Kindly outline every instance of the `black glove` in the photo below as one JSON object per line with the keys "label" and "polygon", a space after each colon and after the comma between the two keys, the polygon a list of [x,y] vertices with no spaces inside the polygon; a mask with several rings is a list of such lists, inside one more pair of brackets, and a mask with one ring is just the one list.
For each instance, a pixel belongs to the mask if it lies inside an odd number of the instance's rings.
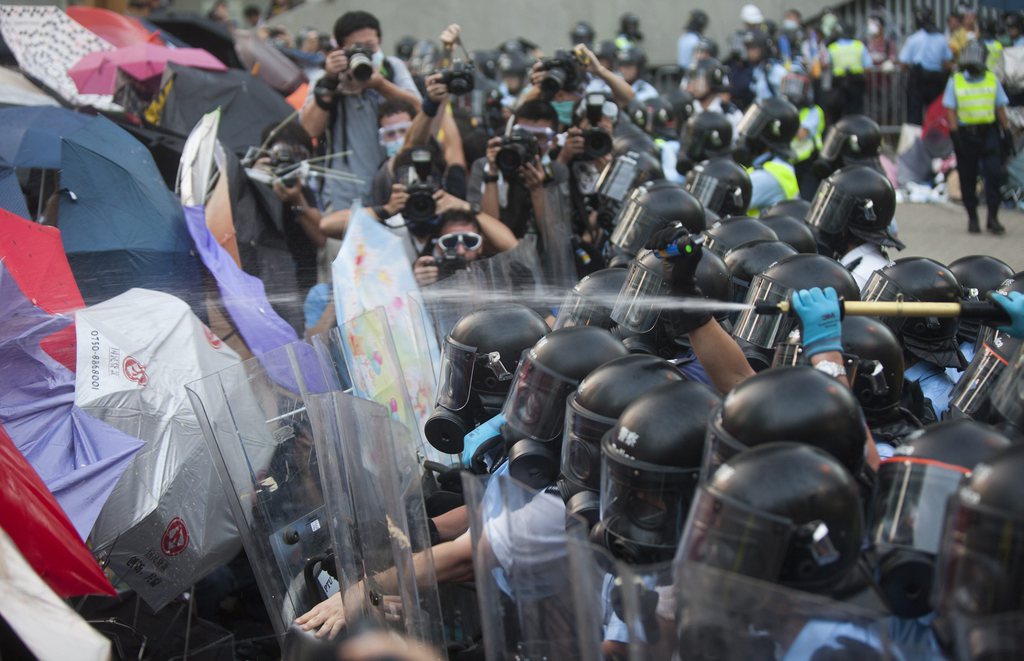
{"label": "black glove", "polygon": [[962,146],[960,138],[959,130],[953,128],[949,133],[951,141],[953,145],[954,153],[959,157],[962,152]]}
{"label": "black glove", "polygon": [[1012,158],[1016,153],[1013,136],[1010,130],[1000,126],[998,130],[1004,159]]}
{"label": "black glove", "polygon": [[[652,250],[667,250],[673,247],[678,248],[678,255],[667,256],[662,259],[663,278],[668,285],[670,294],[683,298],[702,298],[703,294],[696,280],[696,271],[702,257],[702,249],[700,244],[693,242],[697,237],[690,234],[681,224],[677,223],[655,233],[645,246]],[[662,312],[661,317],[666,323],[669,334],[674,337],[687,333],[708,323],[712,315],[706,311],[686,311],[678,309],[669,309]]]}

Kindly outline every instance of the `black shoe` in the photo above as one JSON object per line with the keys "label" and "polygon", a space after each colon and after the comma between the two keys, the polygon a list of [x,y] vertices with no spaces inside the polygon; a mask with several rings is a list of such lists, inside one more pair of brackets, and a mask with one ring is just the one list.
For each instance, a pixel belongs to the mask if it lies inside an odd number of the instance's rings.
{"label": "black shoe", "polygon": [[981,230],[979,222],[976,218],[971,218],[973,219],[969,219],[968,232],[972,234],[977,234],[981,233]]}
{"label": "black shoe", "polygon": [[1004,226],[1002,226],[997,217],[991,216],[987,220],[987,227],[988,231],[994,234],[998,235],[1002,235],[1006,233],[1006,230]]}

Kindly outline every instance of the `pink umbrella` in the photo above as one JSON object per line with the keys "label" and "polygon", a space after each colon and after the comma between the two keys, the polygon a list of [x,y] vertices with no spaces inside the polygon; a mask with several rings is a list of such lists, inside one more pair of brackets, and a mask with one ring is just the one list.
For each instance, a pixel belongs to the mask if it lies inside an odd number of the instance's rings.
{"label": "pink umbrella", "polygon": [[205,50],[196,48],[178,48],[174,49],[154,44],[138,44],[109,51],[100,51],[89,53],[68,70],[68,74],[74,82],[80,93],[111,94],[115,91],[116,73],[118,69],[137,80],[142,81],[161,75],[167,62],[171,62],[202,69],[217,71],[227,70],[225,65]]}

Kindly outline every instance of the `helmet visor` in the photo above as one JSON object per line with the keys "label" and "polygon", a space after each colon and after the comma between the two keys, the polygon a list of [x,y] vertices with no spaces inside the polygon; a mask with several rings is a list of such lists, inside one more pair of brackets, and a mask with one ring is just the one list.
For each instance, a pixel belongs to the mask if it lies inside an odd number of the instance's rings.
{"label": "helmet visor", "polygon": [[875,544],[881,547],[902,547],[937,555],[940,547],[946,506],[950,496],[955,493],[968,470],[961,467],[930,460],[903,456],[898,456],[883,461],[877,475],[876,491],[872,511],[872,537]]}
{"label": "helmet visor", "polygon": [[699,468],[688,469],[670,468],[623,458],[614,450],[603,452],[600,509],[602,519],[622,518],[629,522],[631,528],[657,533],[666,545],[674,545],[679,538],[685,524],[693,494],[699,478]]}
{"label": "helmet visor", "polygon": [[702,482],[706,483],[719,467],[733,457],[748,448],[725,430],[722,423],[722,408],[720,404],[712,415],[706,431],[702,463]]}
{"label": "helmet visor", "polygon": [[631,264],[629,272],[613,308],[611,312],[611,319],[627,330],[636,333],[645,333],[653,329],[659,317],[659,298],[667,294],[668,286],[663,277],[660,269],[656,271],[643,263],[644,259],[636,258]]}
{"label": "helmet visor", "polygon": [[[780,341],[786,337],[796,322],[792,318],[781,314],[759,314],[751,307],[741,312],[733,331],[733,336],[746,341],[755,346],[765,349],[772,349]],[[752,281],[745,302],[750,305],[758,302],[779,303],[788,299],[793,290],[759,274]]]}
{"label": "helmet visor", "polygon": [[769,115],[763,111],[759,105],[755,104],[749,107],[739,122],[736,128],[736,132],[737,136],[742,138],[753,137],[755,138],[760,137],[769,123],[770,119]]}
{"label": "helmet visor", "polygon": [[439,381],[435,400],[435,404],[453,411],[459,411],[467,405],[469,399],[477,354],[476,348],[461,344],[447,336],[442,349]]}
{"label": "helmet visor", "polygon": [[[886,276],[880,271],[875,271],[861,289],[861,300],[867,302],[892,302],[905,299],[901,287]],[[899,317],[879,317],[879,320],[895,332],[898,332],[905,320]]]}
{"label": "helmet visor", "polygon": [[605,433],[614,426],[616,420],[595,414],[588,411],[578,404],[576,396],[572,395],[567,399],[561,461],[561,475],[568,479],[595,491],[600,488],[600,477],[601,457],[600,442]]}
{"label": "helmet visor", "polygon": [[979,348],[967,369],[952,390],[950,397],[950,407],[969,417],[977,419],[987,409],[987,405],[1001,374],[1005,371],[1014,352],[1020,345],[1020,341],[1012,338],[1001,332],[991,328],[986,328],[979,343]]}
{"label": "helmet visor", "polygon": [[594,326],[606,329],[612,327],[611,308],[603,302],[598,302],[583,296],[574,288],[567,293],[560,308],[554,325],[553,330],[570,327],[581,326]]}
{"label": "helmet visor", "polygon": [[556,438],[562,433],[565,400],[577,385],[577,381],[563,376],[547,368],[534,360],[531,351],[527,350],[520,362],[513,380],[513,385],[503,408],[503,414],[511,427],[531,440],[546,442]]}
{"label": "helmet visor", "polygon": [[612,244],[631,254],[636,254],[642,249],[647,241],[655,231],[668,224],[667,220],[649,211],[639,200],[639,195],[630,195],[620,210],[615,221],[615,228],[610,239]]}
{"label": "helmet visor", "polygon": [[1019,428],[1024,427],[1024,348],[1020,348],[1003,372],[993,390],[991,399],[994,410],[1007,422]]}
{"label": "helmet visor", "polygon": [[851,217],[856,213],[861,213],[869,221],[875,220],[872,200],[864,200],[844,193],[827,180],[820,184],[811,207],[806,218],[806,223],[823,233],[835,235],[841,233],[846,227]]}
{"label": "helmet visor", "polygon": [[704,207],[720,214],[724,211],[733,210],[737,211],[743,208],[743,196],[740,188],[707,173],[701,167],[697,165],[687,178],[685,188],[688,192],[700,201]]}
{"label": "helmet visor", "polygon": [[825,137],[820,154],[821,158],[827,161],[834,162],[838,160],[842,154],[844,148],[851,136],[852,135],[836,127],[831,127]]}
{"label": "helmet visor", "polygon": [[[753,509],[719,495],[707,486],[701,486],[693,503],[687,525],[682,537],[677,557],[686,561],[702,563],[734,573],[772,582],[778,580],[794,528],[790,520]],[[731,470],[726,465],[719,470]]]}

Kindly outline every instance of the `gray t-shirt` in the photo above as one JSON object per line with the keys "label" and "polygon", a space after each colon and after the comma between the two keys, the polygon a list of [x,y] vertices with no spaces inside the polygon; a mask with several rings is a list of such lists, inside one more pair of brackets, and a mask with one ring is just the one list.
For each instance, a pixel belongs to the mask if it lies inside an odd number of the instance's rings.
{"label": "gray t-shirt", "polygon": [[[348,151],[349,155],[334,157],[329,162],[330,168],[353,174],[360,178],[360,183],[327,176],[322,191],[324,202],[333,210],[348,209],[358,198],[364,205],[370,202],[374,175],[386,156],[379,140],[378,108],[384,101],[384,97],[374,90],[367,90],[357,95],[343,95],[337,98],[334,123],[330,128],[329,153]],[[419,97],[419,92],[407,68],[401,60],[390,56],[385,59],[392,73],[391,83]],[[311,92],[315,84],[314,80],[310,87]]]}

